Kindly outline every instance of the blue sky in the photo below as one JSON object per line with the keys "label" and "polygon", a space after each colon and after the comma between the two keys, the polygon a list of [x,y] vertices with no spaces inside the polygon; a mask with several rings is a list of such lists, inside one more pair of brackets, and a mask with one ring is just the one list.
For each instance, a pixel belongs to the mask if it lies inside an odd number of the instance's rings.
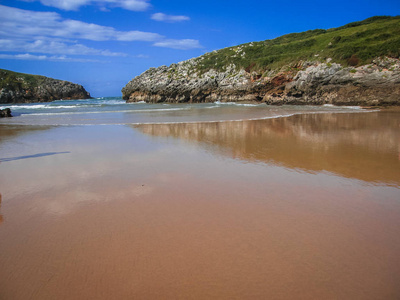
{"label": "blue sky", "polygon": [[319,28],[328,29],[377,15],[400,15],[400,1],[396,0],[310,1],[224,1],[210,0],[194,1],[172,0],[168,1],[146,0],[16,0],[12,1],[0,0],[0,68],[26,73],[37,74],[82,84],[94,97],[107,96],[120,96],[122,87],[131,79],[149,68],[179,62],[218,49],[248,42],[275,38],[284,34]]}

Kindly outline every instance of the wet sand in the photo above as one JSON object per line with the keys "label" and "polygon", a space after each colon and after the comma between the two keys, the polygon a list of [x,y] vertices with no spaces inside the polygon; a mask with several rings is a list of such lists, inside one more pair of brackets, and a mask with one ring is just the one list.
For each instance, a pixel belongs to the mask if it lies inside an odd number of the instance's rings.
{"label": "wet sand", "polygon": [[212,123],[126,126],[74,126],[60,127],[0,126],[0,299],[400,299],[400,261],[400,112],[390,111],[356,114],[316,114],[258,121]]}

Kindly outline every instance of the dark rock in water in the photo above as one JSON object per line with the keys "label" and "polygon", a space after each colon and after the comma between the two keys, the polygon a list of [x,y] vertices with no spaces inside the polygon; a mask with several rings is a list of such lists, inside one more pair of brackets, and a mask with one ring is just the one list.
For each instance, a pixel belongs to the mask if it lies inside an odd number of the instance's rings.
{"label": "dark rock in water", "polygon": [[6,109],[0,109],[0,118],[5,117],[12,117],[11,110],[8,108],[4,108]]}
{"label": "dark rock in water", "polygon": [[6,70],[0,69],[0,103],[20,103],[47,102],[62,99],[68,100],[75,99],[86,99],[91,98],[90,94],[80,85],[69,82],[46,77],[43,76],[18,73]]}

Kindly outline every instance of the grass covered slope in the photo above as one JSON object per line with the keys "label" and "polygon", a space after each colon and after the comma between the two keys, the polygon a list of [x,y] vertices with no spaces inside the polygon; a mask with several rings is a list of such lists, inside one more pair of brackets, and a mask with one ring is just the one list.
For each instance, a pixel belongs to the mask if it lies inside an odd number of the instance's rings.
{"label": "grass covered slope", "polygon": [[380,16],[367,19],[363,21],[351,23],[341,27],[326,30],[319,29],[285,35],[274,39],[258,42],[253,42],[233,47],[226,48],[203,55],[201,61],[197,66],[197,71],[206,72],[211,69],[219,71],[224,71],[228,65],[233,64],[249,72],[254,71],[263,74],[267,71],[279,69],[286,65],[293,65],[300,61],[325,61],[328,57],[344,66],[355,66],[369,64],[376,57],[388,56],[398,58],[400,54],[400,16],[393,17]]}
{"label": "grass covered slope", "polygon": [[20,73],[2,69],[0,69],[0,103],[17,103],[50,101],[60,99],[81,99],[90,98],[90,94],[80,85],[65,81],[50,78],[43,76]]}
{"label": "grass covered slope", "polygon": [[36,87],[40,85],[44,80],[45,82],[46,77],[38,75],[34,75],[15,72],[3,69],[0,69],[0,89],[6,88],[11,89],[16,89],[32,87]]}
{"label": "grass covered slope", "polygon": [[285,35],[271,40],[249,43],[214,51],[192,59],[167,66],[152,68],[131,80],[122,90],[123,98],[130,102],[144,101],[149,102],[229,102],[233,101],[262,102],[269,104],[325,104],[348,105],[400,105],[400,17],[387,17],[383,16],[370,18],[363,21],[351,23],[341,27],[325,30],[319,29]]}

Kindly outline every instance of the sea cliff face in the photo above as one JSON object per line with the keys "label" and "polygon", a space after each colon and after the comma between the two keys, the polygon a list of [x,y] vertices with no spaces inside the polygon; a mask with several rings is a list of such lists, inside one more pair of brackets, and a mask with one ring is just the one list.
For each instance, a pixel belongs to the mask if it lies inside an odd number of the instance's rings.
{"label": "sea cliff face", "polygon": [[0,69],[0,103],[6,104],[11,103],[47,102],[59,99],[84,99],[91,98],[90,94],[85,90],[83,86],[69,82],[50,78],[42,76],[25,74]]}
{"label": "sea cliff face", "polygon": [[267,73],[262,76],[256,72],[249,72],[232,64],[227,67],[225,71],[217,71],[212,69],[204,73],[196,72],[196,66],[201,63],[202,56],[175,64],[150,69],[130,81],[122,90],[123,98],[130,102],[144,101],[149,102],[168,102],[172,103],[187,102],[213,102],[217,101],[226,102],[251,102],[255,101],[278,105],[285,104],[324,104],[347,105],[400,105],[400,60],[393,58],[376,58],[372,63],[356,67],[345,67],[328,59],[324,62],[316,61],[301,61]]}
{"label": "sea cliff face", "polygon": [[322,104],[351,105],[400,105],[400,99],[400,17],[377,16],[336,28],[311,30],[303,32],[289,34],[270,40],[249,43],[213,51],[196,58],[167,66],[152,68],[130,81],[122,90],[123,98],[130,102],[138,101],[155,102],[212,102],[216,101],[227,102],[231,101],[262,102],[269,104]]}

